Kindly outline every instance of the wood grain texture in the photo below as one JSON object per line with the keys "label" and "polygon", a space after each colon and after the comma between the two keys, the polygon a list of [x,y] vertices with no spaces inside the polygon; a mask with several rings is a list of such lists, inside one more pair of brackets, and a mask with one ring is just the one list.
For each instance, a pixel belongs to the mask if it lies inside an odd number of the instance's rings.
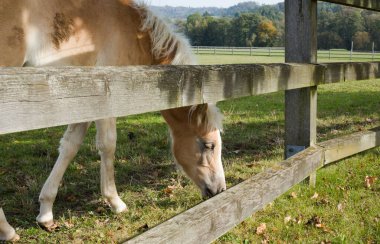
{"label": "wood grain texture", "polygon": [[[252,177],[247,180],[208,200],[176,216],[161,224],[130,240],[125,242],[129,244],[139,243],[192,243],[196,244],[205,243],[209,243],[216,239],[259,210],[324,165],[334,162],[344,158],[375,147],[380,145],[380,127],[366,132],[362,132],[327,141],[311,147],[280,163],[276,166]],[[344,149],[349,146],[349,150]]]}
{"label": "wood grain texture", "polygon": [[37,68],[0,68],[0,134],[30,130],[93,120],[110,117],[118,117],[202,103],[212,103],[233,98],[262,94],[349,80],[380,78],[380,62],[369,63],[311,64],[266,64],[195,66],[87,67]]}
{"label": "wood grain texture", "polygon": [[339,4],[348,6],[353,7],[361,8],[369,10],[380,11],[380,1],[378,0],[321,0],[321,1]]}
{"label": "wood grain texture", "polygon": [[360,132],[350,135],[331,140],[318,144],[321,147],[325,149],[325,156],[324,165],[329,164],[358,153],[375,147],[380,146],[380,126],[369,131]]}
{"label": "wood grain texture", "polygon": [[[285,61],[299,63],[317,63],[317,0],[285,0]],[[285,91],[285,158],[289,157],[294,147],[308,147],[316,143],[317,99],[317,86]],[[308,180],[311,186],[315,186],[316,176],[314,172]]]}

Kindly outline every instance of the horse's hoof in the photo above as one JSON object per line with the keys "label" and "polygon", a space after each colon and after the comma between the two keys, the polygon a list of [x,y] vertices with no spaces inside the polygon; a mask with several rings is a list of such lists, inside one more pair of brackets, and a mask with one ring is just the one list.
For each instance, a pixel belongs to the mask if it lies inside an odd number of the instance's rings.
{"label": "horse's hoof", "polygon": [[14,237],[9,240],[11,242],[16,242],[20,240],[20,236],[17,234],[15,234]]}
{"label": "horse's hoof", "polygon": [[128,210],[127,206],[120,198],[116,198],[116,199],[111,200],[108,202],[111,208],[112,212],[118,214],[123,212],[127,212]]}
{"label": "horse's hoof", "polygon": [[58,229],[59,227],[52,219],[51,221],[45,222],[38,222],[38,225],[44,230],[50,232],[52,232]]}
{"label": "horse's hoof", "polygon": [[10,233],[9,233],[5,236],[0,236],[0,243],[3,243],[3,241],[8,242],[16,242],[20,240],[20,236],[17,234],[16,234],[14,230]]}
{"label": "horse's hoof", "polygon": [[114,214],[119,214],[125,212],[129,211],[128,210],[128,209],[125,203],[123,203],[123,204],[119,206],[116,208],[112,208],[112,212],[116,213]]}

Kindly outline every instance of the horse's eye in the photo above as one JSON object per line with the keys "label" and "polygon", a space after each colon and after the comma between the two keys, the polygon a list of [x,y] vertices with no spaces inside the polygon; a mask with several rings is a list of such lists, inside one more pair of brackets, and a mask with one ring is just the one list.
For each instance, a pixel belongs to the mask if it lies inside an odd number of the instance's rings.
{"label": "horse's eye", "polygon": [[208,143],[204,143],[204,148],[208,150],[214,150],[215,146],[215,144],[214,143],[210,143],[206,142]]}

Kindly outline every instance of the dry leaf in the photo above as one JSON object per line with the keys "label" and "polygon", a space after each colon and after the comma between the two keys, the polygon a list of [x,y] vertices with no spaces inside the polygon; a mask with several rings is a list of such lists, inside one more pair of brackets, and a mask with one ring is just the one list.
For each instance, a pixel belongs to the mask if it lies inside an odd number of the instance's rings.
{"label": "dry leaf", "polygon": [[340,202],[337,206],[338,211],[343,212],[343,204],[341,203]]}
{"label": "dry leaf", "polygon": [[288,216],[284,218],[284,222],[285,224],[289,222],[289,220],[290,222],[292,218],[290,217],[292,216]]}
{"label": "dry leaf", "polygon": [[306,225],[310,225],[314,226],[318,225],[322,223],[321,218],[317,216],[313,216],[312,218],[307,221]]}
{"label": "dry leaf", "polygon": [[78,199],[75,197],[76,196],[72,194],[66,197],[67,198],[65,199],[70,202],[74,202]]}
{"label": "dry leaf", "polygon": [[366,122],[371,123],[374,121],[370,118],[366,118]]}
{"label": "dry leaf", "polygon": [[297,198],[297,194],[294,192],[292,192],[291,195],[292,198]]}
{"label": "dry leaf", "polygon": [[66,228],[70,229],[70,228],[74,227],[74,223],[73,225],[70,220],[70,222],[65,221],[64,224]]}
{"label": "dry leaf", "polygon": [[261,223],[260,226],[257,227],[256,232],[257,235],[263,235],[265,233],[266,229],[266,225],[265,223]]}
{"label": "dry leaf", "polygon": [[303,215],[300,214],[299,216],[294,219],[294,220],[297,224],[301,224],[303,219]]}
{"label": "dry leaf", "polygon": [[311,199],[317,199],[319,195],[319,194],[315,192],[313,196],[312,195]]}
{"label": "dry leaf", "polygon": [[366,176],[365,179],[365,183],[367,188],[370,189],[371,189],[373,184],[376,182],[377,178],[378,177]]}
{"label": "dry leaf", "polygon": [[171,185],[167,186],[164,190],[164,193],[169,196],[172,196],[174,192],[175,189],[177,189],[177,186],[173,185]]}

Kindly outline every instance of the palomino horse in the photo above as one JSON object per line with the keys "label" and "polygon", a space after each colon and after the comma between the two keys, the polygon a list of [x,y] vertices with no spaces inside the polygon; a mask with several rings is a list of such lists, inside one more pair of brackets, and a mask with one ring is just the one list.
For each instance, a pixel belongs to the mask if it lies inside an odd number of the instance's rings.
{"label": "palomino horse", "polygon": [[[0,66],[56,66],[61,65],[102,66],[180,64],[194,64],[190,47],[186,39],[172,31],[163,21],[158,18],[143,4],[139,4],[128,0],[0,0]],[[226,189],[224,173],[221,160],[221,116],[215,106],[206,104],[163,111],[162,114],[170,128],[173,154],[176,162],[200,189],[204,197],[212,196]],[[69,125],[60,143],[58,159],[39,196],[40,210],[37,220],[40,224],[46,227],[53,225],[53,204],[57,194],[59,184],[68,165],[79,149],[90,123],[90,122]],[[96,142],[101,158],[101,193],[114,212],[119,213],[126,210],[126,205],[119,197],[115,186],[113,162],[116,144],[116,118],[95,121],[97,131]],[[18,236],[6,220],[3,210],[0,207],[0,240],[16,240]]]}

